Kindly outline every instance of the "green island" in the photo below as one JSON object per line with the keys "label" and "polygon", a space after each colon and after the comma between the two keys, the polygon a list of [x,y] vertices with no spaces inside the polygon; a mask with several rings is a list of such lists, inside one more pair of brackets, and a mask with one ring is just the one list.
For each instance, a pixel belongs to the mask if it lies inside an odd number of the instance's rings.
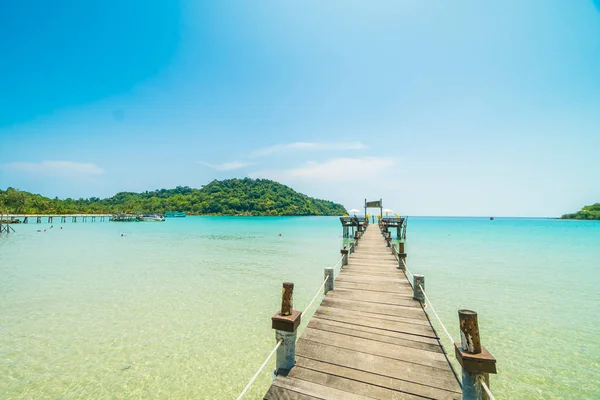
{"label": "green island", "polygon": [[600,220],[600,203],[596,203],[592,205],[585,206],[579,211],[575,213],[567,214],[562,215],[561,219],[567,219],[590,220]]}
{"label": "green island", "polygon": [[245,178],[241,179],[214,180],[200,189],[179,186],[173,189],[163,189],[141,193],[121,192],[109,198],[101,199],[96,197],[75,199],[53,199],[12,188],[0,191],[0,212],[25,214],[118,213],[163,213],[167,211],[181,211],[191,215],[280,216],[336,216],[348,213],[342,205],[329,201],[313,198],[297,192],[285,185],[270,180]]}

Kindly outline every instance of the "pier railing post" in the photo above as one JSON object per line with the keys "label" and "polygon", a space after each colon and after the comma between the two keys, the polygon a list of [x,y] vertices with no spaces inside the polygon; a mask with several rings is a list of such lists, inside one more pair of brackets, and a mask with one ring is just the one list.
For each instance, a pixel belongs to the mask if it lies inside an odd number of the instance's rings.
{"label": "pier railing post", "polygon": [[396,246],[397,245],[393,244],[391,246],[392,255],[395,256],[396,256],[397,252],[396,250]]}
{"label": "pier railing post", "polygon": [[406,260],[407,255],[405,251],[405,245],[404,241],[401,240],[398,244],[398,268],[402,270],[406,269],[405,268],[404,264]]}
{"label": "pier railing post", "polygon": [[286,376],[293,367],[295,363],[295,353],[296,331],[301,321],[301,312],[293,309],[293,291],[294,283],[284,282],[283,285],[281,310],[272,317],[272,329],[275,329],[277,342],[283,341],[277,350],[276,361],[275,375],[282,375]]}
{"label": "pier railing post", "polygon": [[458,310],[461,335],[461,343],[454,343],[456,357],[462,368],[462,391],[464,400],[487,400],[488,397],[483,388],[479,380],[484,380],[489,389],[489,373],[496,374],[496,359],[489,353],[485,347],[481,345],[477,316],[476,312],[468,310]]}
{"label": "pier railing post", "polygon": [[348,258],[349,250],[345,248],[340,250],[343,258],[342,261],[342,267],[346,265],[348,265]]}
{"label": "pier railing post", "polygon": [[329,291],[334,290],[334,269],[330,267],[329,268],[325,268],[324,273],[324,278],[328,278],[324,286],[324,294],[326,295]]}
{"label": "pier railing post", "polygon": [[417,274],[413,274],[413,299],[418,300],[425,303],[425,299],[423,291],[425,288],[425,282],[424,275]]}

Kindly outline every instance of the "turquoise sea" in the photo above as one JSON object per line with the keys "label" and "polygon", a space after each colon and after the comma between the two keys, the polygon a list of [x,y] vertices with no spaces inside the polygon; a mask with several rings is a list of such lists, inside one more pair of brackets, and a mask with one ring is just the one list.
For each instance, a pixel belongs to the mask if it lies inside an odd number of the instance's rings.
{"label": "turquoise sea", "polygon": [[[285,280],[295,282],[294,307],[303,311],[323,280],[323,268],[336,264],[343,239],[339,219],[326,217],[187,217],[159,223],[126,223],[102,222],[13,225],[17,233],[0,235],[0,397],[8,399],[119,399],[141,398],[174,399],[235,399],[276,343],[269,319],[280,307],[281,285]],[[570,221],[546,219],[409,217],[406,248],[410,270],[426,276],[426,292],[452,335],[458,337],[457,309],[466,308],[478,311],[482,342],[498,360],[498,375],[491,377],[491,388],[498,399],[600,399],[600,221]],[[270,384],[272,364],[261,375],[246,398],[261,398]],[[450,341],[444,337],[442,341],[453,357]],[[303,318],[306,325],[313,308]]]}

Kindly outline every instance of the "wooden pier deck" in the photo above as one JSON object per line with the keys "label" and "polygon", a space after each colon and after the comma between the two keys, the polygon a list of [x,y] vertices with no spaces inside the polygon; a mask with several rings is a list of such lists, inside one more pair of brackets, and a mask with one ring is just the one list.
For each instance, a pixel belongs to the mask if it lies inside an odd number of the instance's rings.
{"label": "wooden pier deck", "polygon": [[334,283],[334,290],[327,293],[296,345],[296,363],[287,376],[276,376],[264,399],[458,399],[462,397],[460,386],[425,312],[419,301],[413,299],[413,290],[404,273],[396,268],[398,264],[380,233],[376,225],[369,225],[354,253],[349,255],[349,264],[344,266]]}

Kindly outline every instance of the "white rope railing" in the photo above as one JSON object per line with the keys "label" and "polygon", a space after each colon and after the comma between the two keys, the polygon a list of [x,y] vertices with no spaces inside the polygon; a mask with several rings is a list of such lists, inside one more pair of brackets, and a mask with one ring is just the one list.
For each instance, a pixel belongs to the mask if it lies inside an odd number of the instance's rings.
{"label": "white rope railing", "polygon": [[[238,397],[237,400],[241,400],[250,388],[266,365],[270,359],[277,350],[282,343],[284,339],[280,339],[274,348],[255,374],[251,379],[242,392]],[[320,295],[325,285],[329,279],[329,275],[327,275],[317,291],[315,295],[310,302],[306,307],[303,312],[304,315],[308,309],[309,309]],[[344,254],[337,262],[336,262],[332,268],[335,270],[338,266],[343,263]]]}
{"label": "white rope railing", "polygon": [[422,286],[419,283],[419,288],[420,288],[426,300],[429,304],[429,306],[438,320],[444,331],[452,343],[454,343],[454,341],[452,337],[447,330],[439,316],[435,310],[431,302]]}
{"label": "white rope railing", "polygon": [[311,301],[308,305],[303,312],[303,314],[311,307],[314,302],[319,296],[321,294],[321,290],[323,290],[324,285],[325,285],[329,278],[327,275],[315,295]]}
{"label": "white rope railing", "polygon": [[409,282],[411,285],[412,287],[412,282],[414,279],[414,274],[409,270],[406,263],[404,259],[401,259],[402,262],[404,266],[404,272],[410,274],[413,278],[413,279],[410,279]]}
{"label": "white rope railing", "polygon": [[248,383],[244,389],[237,398],[237,400],[241,400],[250,388],[269,361],[283,342],[283,339],[280,339],[277,343],[276,345],[263,363],[255,374]]}
{"label": "white rope railing", "polygon": [[480,383],[482,387],[488,396],[489,398],[489,400],[495,400],[495,398],[486,384],[484,378],[483,380],[482,376],[478,376],[478,380]]}
{"label": "white rope railing", "polygon": [[343,262],[344,256],[343,254],[333,267],[335,270],[339,265],[341,269],[342,265],[343,267]]}

